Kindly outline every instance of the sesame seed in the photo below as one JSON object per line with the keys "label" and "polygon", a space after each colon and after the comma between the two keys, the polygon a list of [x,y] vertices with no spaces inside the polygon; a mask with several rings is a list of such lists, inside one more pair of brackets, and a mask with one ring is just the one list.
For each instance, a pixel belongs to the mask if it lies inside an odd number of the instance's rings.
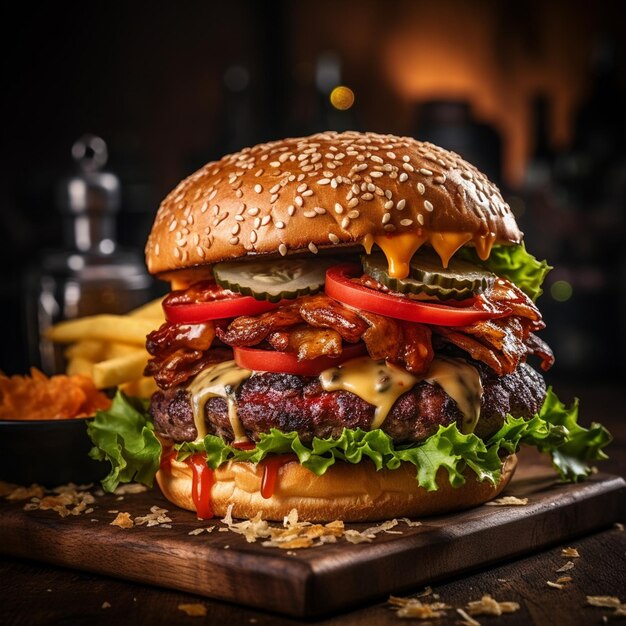
{"label": "sesame seed", "polygon": [[372,183],[368,183],[366,188],[368,192],[373,192],[376,190],[376,186]]}
{"label": "sesame seed", "polygon": [[399,181],[401,182],[405,182],[408,178],[408,174],[404,172],[402,172],[399,177]]}
{"label": "sesame seed", "polygon": [[418,181],[417,186],[418,191],[422,196],[425,192],[425,187],[423,183],[419,182]]}
{"label": "sesame seed", "polygon": [[434,177],[434,181],[435,183],[443,185],[446,181],[446,176],[442,174],[442,175]]}
{"label": "sesame seed", "polygon": [[280,183],[276,184],[270,188],[269,192],[272,194],[273,194],[277,193],[280,188]]}
{"label": "sesame seed", "polygon": [[307,210],[303,212],[304,217],[309,218],[313,218],[317,216],[317,214],[315,211],[311,210]]}
{"label": "sesame seed", "polygon": [[228,181],[230,185],[231,184],[234,183],[237,179],[237,178],[236,174],[231,174]]}
{"label": "sesame seed", "polygon": [[270,203],[275,203],[278,198],[278,194],[272,194],[270,198]]}
{"label": "sesame seed", "polygon": [[281,163],[280,161],[272,161],[270,164],[270,166],[276,168],[280,167]]}
{"label": "sesame seed", "polygon": [[393,152],[390,151],[386,153],[387,157],[391,159],[396,159],[396,154]]}
{"label": "sesame seed", "polygon": [[391,214],[389,213],[385,213],[382,218],[382,223],[383,225],[388,223],[391,219]]}
{"label": "sesame seed", "polygon": [[326,185],[330,183],[330,179],[328,178],[323,178],[321,179],[320,179],[316,182],[320,185]]}
{"label": "sesame seed", "polygon": [[313,195],[313,190],[309,189],[305,190],[307,191],[302,192],[302,197],[309,197]]}
{"label": "sesame seed", "polygon": [[260,217],[256,217],[254,221],[254,228],[259,228],[261,223],[261,219]]}
{"label": "sesame seed", "polygon": [[259,208],[255,207],[251,207],[253,208],[248,209],[247,213],[251,216],[255,216],[258,215],[259,211]]}
{"label": "sesame seed", "polygon": [[330,184],[333,189],[336,189],[338,185],[337,180],[335,177],[334,179],[332,179]]}
{"label": "sesame seed", "polygon": [[281,229],[283,229],[285,226],[284,222],[280,221],[276,221],[275,224],[276,228]]}
{"label": "sesame seed", "polygon": [[424,206],[427,211],[431,212],[434,210],[434,206],[433,205],[430,201],[426,200],[424,202]]}
{"label": "sesame seed", "polygon": [[240,229],[240,225],[239,224],[235,224],[232,228],[231,230],[231,234],[233,235],[237,235],[238,234]]}
{"label": "sesame seed", "polygon": [[310,242],[308,246],[308,248],[313,254],[317,254],[318,253],[318,249],[316,245],[312,242]]}
{"label": "sesame seed", "polygon": [[371,177],[375,178],[379,178],[383,176],[384,174],[384,172],[378,171],[373,171],[371,172],[370,173]]}
{"label": "sesame seed", "polygon": [[318,206],[319,207],[314,207],[314,211],[318,214],[321,215],[326,213],[326,209]]}
{"label": "sesame seed", "polygon": [[265,215],[261,220],[261,226],[265,226],[266,225],[270,222],[271,218],[271,216],[269,215]]}
{"label": "sesame seed", "polygon": [[350,220],[348,217],[344,217],[341,223],[341,227],[344,229],[348,229],[347,228],[350,224]]}
{"label": "sesame seed", "polygon": [[417,220],[420,225],[424,225],[424,216],[421,214],[417,214]]}
{"label": "sesame seed", "polygon": [[154,251],[156,256],[159,256],[160,252],[160,246],[158,242],[157,242],[154,247]]}
{"label": "sesame seed", "polygon": [[329,233],[328,237],[331,242],[335,244],[338,244],[340,241],[339,237],[333,233]]}
{"label": "sesame seed", "polygon": [[360,216],[360,212],[357,210],[352,210],[346,215],[351,219],[356,219]]}
{"label": "sesame seed", "polygon": [[257,239],[257,234],[255,230],[252,230],[250,233],[250,242],[252,243],[256,243]]}
{"label": "sesame seed", "polygon": [[301,183],[297,188],[297,192],[300,193],[306,190],[308,185],[305,183]]}
{"label": "sesame seed", "polygon": [[426,168],[420,168],[420,173],[425,176],[430,176],[434,173],[432,171]]}
{"label": "sesame seed", "polygon": [[217,190],[215,190],[209,195],[208,199],[209,201],[213,200],[213,199],[216,195],[217,194]]}
{"label": "sesame seed", "polygon": [[303,202],[304,202],[301,196],[296,196],[294,200],[295,204],[301,207],[303,206]]}
{"label": "sesame seed", "polygon": [[278,249],[281,256],[285,256],[287,253],[287,246],[283,243],[281,243]]}
{"label": "sesame seed", "polygon": [[396,205],[396,209],[400,211],[404,209],[406,205],[406,200],[404,199],[402,199],[398,201]]}
{"label": "sesame seed", "polygon": [[337,214],[342,214],[344,210],[343,206],[339,203],[335,203],[334,209]]}
{"label": "sesame seed", "polygon": [[371,160],[377,163],[381,163],[380,164],[384,163],[383,159],[380,157],[376,155],[373,155],[369,158],[371,158]]}
{"label": "sesame seed", "polygon": [[414,172],[414,170],[413,166],[409,163],[404,163],[403,165],[403,169],[408,172]]}
{"label": "sesame seed", "polygon": [[243,222],[245,218],[241,215],[236,215],[235,218],[235,220],[239,222]]}
{"label": "sesame seed", "polygon": [[385,224],[383,228],[384,228],[385,231],[391,232],[396,230],[396,226],[393,224]]}
{"label": "sesame seed", "polygon": [[197,254],[202,258],[206,257],[205,256],[205,253],[203,248],[199,246],[197,246],[196,249]]}
{"label": "sesame seed", "polygon": [[364,163],[360,163],[362,164],[357,165],[353,168],[355,172],[359,172],[364,170],[367,169],[368,165]]}
{"label": "sesame seed", "polygon": [[254,191],[257,193],[261,193],[263,190],[263,189],[262,185],[258,184],[257,183],[254,187]]}
{"label": "sesame seed", "polygon": [[412,219],[404,219],[399,223],[403,226],[409,226],[414,223]]}
{"label": "sesame seed", "polygon": [[359,185],[355,183],[354,183],[351,188],[351,192],[354,194],[358,194],[360,190]]}
{"label": "sesame seed", "polygon": [[169,232],[173,232],[176,228],[177,227],[177,223],[175,219],[170,225],[169,230]]}
{"label": "sesame seed", "polygon": [[386,201],[383,206],[385,210],[388,210],[392,208],[394,203],[390,200]]}
{"label": "sesame seed", "polygon": [[288,214],[289,216],[293,216],[295,212],[295,208],[293,205],[289,205],[287,209]]}
{"label": "sesame seed", "polygon": [[193,245],[198,246],[199,242],[199,237],[198,233],[194,233],[192,237],[192,239]]}
{"label": "sesame seed", "polygon": [[361,199],[367,201],[371,201],[373,198],[374,197],[372,193],[367,192],[361,195]]}
{"label": "sesame seed", "polygon": [[410,157],[408,155],[404,155],[402,158],[402,160],[406,163],[408,163],[410,161]]}
{"label": "sesame seed", "polygon": [[359,199],[357,198],[352,198],[348,203],[348,208],[353,208],[359,204]]}
{"label": "sesame seed", "polygon": [[208,210],[209,206],[209,205],[208,201],[206,201],[202,204],[201,209],[201,213],[203,214]]}
{"label": "sesame seed", "polygon": [[235,236],[229,239],[229,243],[232,245],[237,245],[239,242],[239,238]]}

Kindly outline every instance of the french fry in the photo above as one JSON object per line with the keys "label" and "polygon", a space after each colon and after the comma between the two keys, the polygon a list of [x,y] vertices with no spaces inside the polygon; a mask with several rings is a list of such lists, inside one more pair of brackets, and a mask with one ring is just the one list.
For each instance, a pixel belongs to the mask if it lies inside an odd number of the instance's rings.
{"label": "french fry", "polygon": [[95,362],[104,359],[107,351],[107,345],[101,341],[90,339],[84,339],[69,346],[64,353],[65,357],[70,360],[77,358]]}
{"label": "french fry", "polygon": [[84,375],[92,378],[94,363],[92,360],[79,356],[77,356],[69,359],[66,369],[66,373],[68,376],[77,375]]}
{"label": "french fry", "polygon": [[92,375],[96,388],[100,389],[117,386],[132,380],[141,378],[150,355],[144,350],[102,361],[94,364]]}
{"label": "french fry", "polygon": [[121,384],[119,388],[128,395],[148,398],[158,389],[154,379],[149,377],[142,377],[142,378]]}
{"label": "french fry", "polygon": [[105,350],[102,358],[96,361],[102,361],[140,352],[145,354],[145,348],[134,345],[114,342],[114,343],[105,344]]}
{"label": "french fry", "polygon": [[88,339],[93,339],[111,342],[116,342],[140,346],[145,344],[146,336],[158,326],[154,320],[128,316],[106,314],[86,317],[75,320],[61,322],[50,328],[46,336],[51,340],[60,343],[70,343]]}
{"label": "french fry", "polygon": [[162,307],[163,298],[158,298],[129,312],[128,315],[139,318],[146,319],[150,319],[164,321],[164,313]]}

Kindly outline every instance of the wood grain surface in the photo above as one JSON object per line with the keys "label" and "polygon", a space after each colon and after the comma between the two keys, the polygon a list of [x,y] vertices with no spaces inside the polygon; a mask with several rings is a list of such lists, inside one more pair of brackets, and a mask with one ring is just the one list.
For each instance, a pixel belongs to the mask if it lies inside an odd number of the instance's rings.
{"label": "wood grain surface", "polygon": [[[626,486],[622,478],[600,474],[579,485],[559,485],[550,469],[531,461],[522,464],[506,493],[529,498],[527,506],[483,506],[456,514],[424,519],[419,527],[396,526],[401,534],[379,534],[373,542],[353,545],[340,538],[338,543],[290,552],[247,542],[244,537],[228,531],[188,535],[194,529],[212,524],[198,521],[194,514],[176,509],[155,492],[126,495],[122,500],[110,495],[97,497],[92,514],[62,518],[53,511],[25,511],[23,503],[4,503],[0,511],[0,551],[6,554],[193,593],[294,616],[307,617],[328,614],[456,576],[603,528],[624,517]],[[146,514],[155,503],[167,509],[172,520],[170,528],[141,526],[125,529],[110,525],[118,510],[129,512],[132,518]],[[361,531],[372,524],[354,524],[349,526]]]}

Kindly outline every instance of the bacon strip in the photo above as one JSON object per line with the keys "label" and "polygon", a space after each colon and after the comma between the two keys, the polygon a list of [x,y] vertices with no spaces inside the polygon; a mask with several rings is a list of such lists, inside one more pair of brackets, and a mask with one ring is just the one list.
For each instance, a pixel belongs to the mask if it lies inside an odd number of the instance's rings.
{"label": "bacon strip", "polygon": [[301,298],[300,313],[303,319],[313,327],[331,328],[337,331],[346,342],[355,343],[359,341],[368,328],[367,320],[363,320],[361,314],[340,304],[323,294]]}
{"label": "bacon strip", "polygon": [[322,356],[330,356],[335,357],[340,355],[342,351],[342,338],[337,331],[330,329],[321,329],[306,326],[287,331],[276,331],[268,336],[268,342],[278,351],[297,353],[298,359],[303,360],[313,359]]}
{"label": "bacon strip", "polygon": [[555,358],[551,348],[541,339],[533,333],[531,333],[526,341],[526,346],[528,350],[528,354],[537,355],[541,360],[541,367],[545,372],[554,364]]}

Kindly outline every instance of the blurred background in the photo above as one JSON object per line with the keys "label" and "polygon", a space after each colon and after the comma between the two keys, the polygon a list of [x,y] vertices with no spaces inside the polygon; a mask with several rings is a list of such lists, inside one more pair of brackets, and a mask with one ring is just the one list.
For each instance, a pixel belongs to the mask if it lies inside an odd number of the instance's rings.
{"label": "blurred background", "polygon": [[[113,272],[130,294],[126,308],[160,291],[142,269],[142,248],[160,200],[179,180],[210,160],[260,141],[330,129],[355,129],[409,135],[456,150],[498,182],[525,232],[528,250],[554,265],[539,303],[549,328],[541,334],[553,347],[558,361],[548,378],[622,380],[626,367],[626,248],[623,241],[626,206],[626,27],[620,2],[453,0],[306,0],[275,2],[232,0],[223,4],[191,0],[181,3],[92,1],[79,3],[12,4],[3,8],[0,173],[0,313],[4,331],[0,351],[0,369],[10,374],[25,372],[35,357],[26,349],[33,294],[50,276],[88,265],[94,244],[100,257],[116,250],[115,267],[96,267],[95,273]],[[86,204],[100,213],[99,233],[87,232],[79,218]],[[99,307],[108,301],[106,290],[98,289]],[[106,142],[91,138],[75,141],[90,132]]]}

